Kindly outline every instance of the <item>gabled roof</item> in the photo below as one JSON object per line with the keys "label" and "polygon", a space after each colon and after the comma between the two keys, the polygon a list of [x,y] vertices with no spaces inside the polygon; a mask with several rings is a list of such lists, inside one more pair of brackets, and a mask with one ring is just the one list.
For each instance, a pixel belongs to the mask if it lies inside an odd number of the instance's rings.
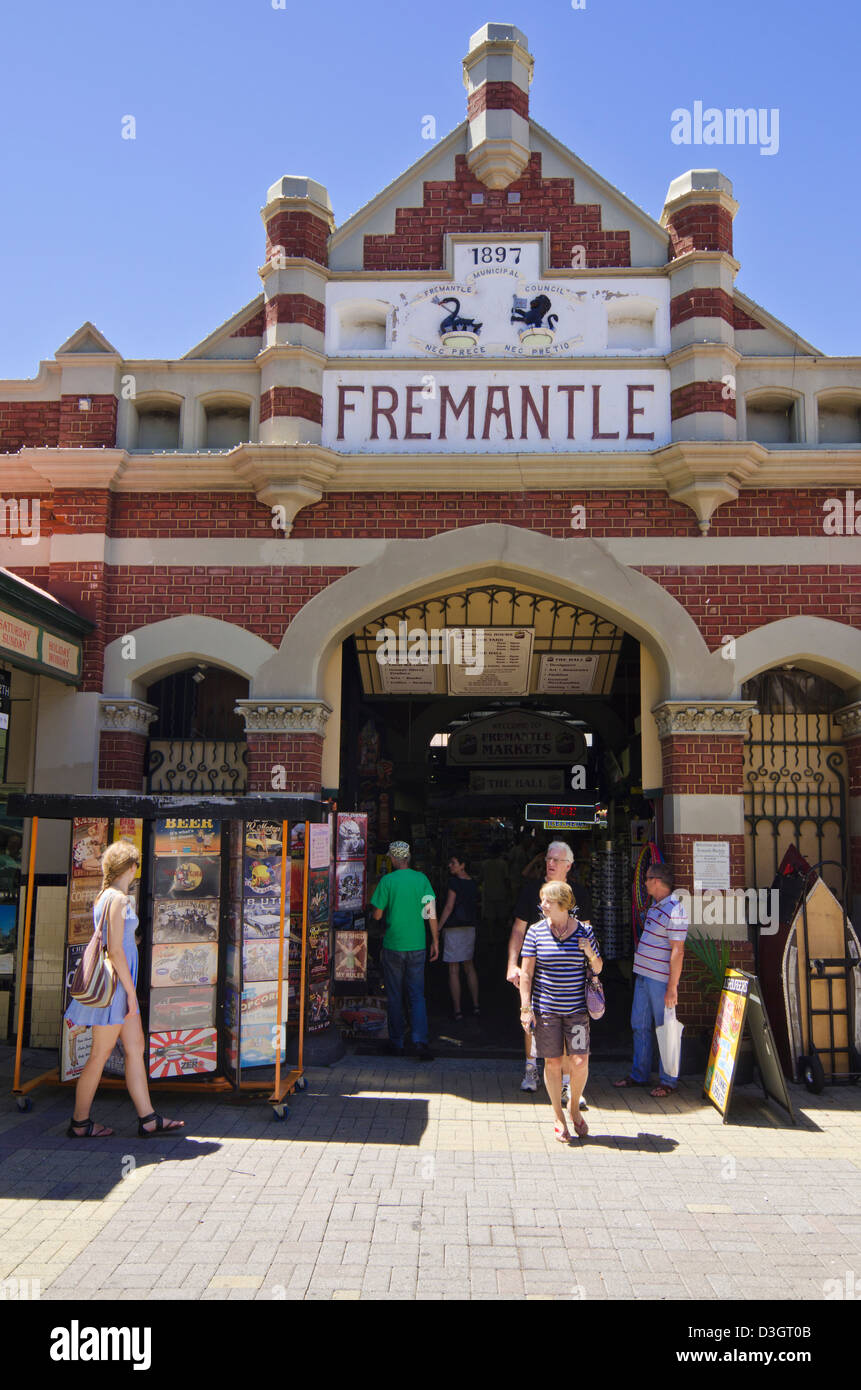
{"label": "gabled roof", "polygon": [[261,293],[230,318],[224,322],[202,341],[190,349],[180,360],[192,358],[205,358],[212,355],[212,349],[228,339],[264,308],[264,297]]}
{"label": "gabled roof", "polygon": [[789,327],[736,288],[733,295],[736,306],[785,343],[788,349],[794,354],[803,354],[818,357],[827,356],[823,352],[802,338]]}
{"label": "gabled roof", "polygon": [[87,321],[56,350],[55,357],[65,354],[104,354],[120,357],[120,353],[91,322]]}

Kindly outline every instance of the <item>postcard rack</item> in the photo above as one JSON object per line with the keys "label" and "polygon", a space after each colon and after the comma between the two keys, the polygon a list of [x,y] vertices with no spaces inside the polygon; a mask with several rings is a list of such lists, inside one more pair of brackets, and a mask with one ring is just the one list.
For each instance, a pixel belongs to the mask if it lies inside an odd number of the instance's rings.
{"label": "postcard rack", "polygon": [[[13,1093],[20,1111],[32,1108],[31,1093],[41,1085],[74,1085],[89,1052],[80,1057],[69,1051],[73,1029],[63,1021],[59,1065],[22,1084],[21,1073],[39,819],[66,820],[87,832],[72,837],[65,981],[92,930],[92,905],[102,880],[94,878],[101,849],[108,840],[126,838],[143,847],[141,872],[149,891],[140,898],[145,947],[139,959],[150,975],[151,993],[146,1057],[151,1090],[239,1094],[246,1091],[265,1097],[277,1120],[288,1115],[287,1097],[306,1088],[303,1065],[308,971],[309,857],[330,835],[324,803],[304,797],[138,795],[121,793],[84,795],[17,794],[10,798],[10,814],[32,819],[19,988]],[[121,1053],[116,1048],[99,1085],[124,1088]],[[297,1065],[287,1066],[287,1027],[299,1029]],[[247,1080],[248,1071],[265,1065],[269,1074]]]}

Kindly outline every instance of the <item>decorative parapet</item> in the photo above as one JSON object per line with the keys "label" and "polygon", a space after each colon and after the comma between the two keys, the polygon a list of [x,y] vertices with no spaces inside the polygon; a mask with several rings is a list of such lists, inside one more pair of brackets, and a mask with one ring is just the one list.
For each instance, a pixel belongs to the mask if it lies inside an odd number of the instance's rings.
{"label": "decorative parapet", "polygon": [[103,732],[126,732],[148,737],[149,725],[158,719],[158,711],[156,707],[140,700],[116,698],[99,700],[99,729]]}
{"label": "decorative parapet", "polygon": [[750,717],[757,708],[756,701],[721,701],[697,702],[681,700],[677,701],[664,701],[651,709],[657,724],[659,737],[663,739],[670,735],[747,735]]}
{"label": "decorative parapet", "polygon": [[861,700],[835,711],[834,720],[842,727],[844,740],[861,735]]}
{"label": "decorative parapet", "polygon": [[332,711],[328,704],[319,700],[292,701],[285,699],[257,700],[238,700],[234,711],[244,717],[247,734],[311,734],[324,735],[326,723]]}

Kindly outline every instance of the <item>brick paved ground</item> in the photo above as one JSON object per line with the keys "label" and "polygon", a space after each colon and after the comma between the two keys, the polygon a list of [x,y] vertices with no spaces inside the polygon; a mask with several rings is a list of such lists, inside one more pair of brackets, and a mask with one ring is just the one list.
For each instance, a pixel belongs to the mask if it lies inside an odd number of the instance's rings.
{"label": "brick paved ground", "polygon": [[[448,1060],[424,1066],[408,1061],[349,1057],[332,1069],[308,1072],[309,1090],[293,1099],[287,1122],[275,1124],[264,1101],[171,1097],[162,1108],[187,1120],[188,1138],[163,1142],[134,1139],[133,1109],[122,1091],[102,1092],[94,1112],[120,1135],[96,1144],[65,1139],[72,1093],[53,1087],[35,1092],[33,1113],[20,1115],[11,1096],[11,1052],[0,1053],[0,1278],[39,1279],[43,1298],[207,1299],[506,1298],[824,1299],[828,1280],[861,1282],[861,1088],[832,1088],[818,1098],[791,1087],[800,1122],[795,1130],[746,1087],[730,1126],[701,1101],[698,1084],[683,1084],[674,1099],[655,1103],[644,1092],[615,1092],[608,1082],[619,1070],[597,1065],[588,1086],[590,1137],[567,1148],[554,1142],[547,1099],[519,1092],[520,1067],[513,1062]],[[55,1061],[51,1055],[28,1054],[29,1075]]]}

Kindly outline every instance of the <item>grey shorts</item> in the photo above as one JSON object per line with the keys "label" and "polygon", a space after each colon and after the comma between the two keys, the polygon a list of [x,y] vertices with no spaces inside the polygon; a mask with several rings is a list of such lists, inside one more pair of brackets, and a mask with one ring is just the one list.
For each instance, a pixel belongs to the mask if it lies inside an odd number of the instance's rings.
{"label": "grey shorts", "polygon": [[572,1055],[588,1055],[590,1039],[590,1018],[587,1010],[577,1011],[564,1015],[553,1013],[542,1013],[536,1010],[534,1015],[535,1019],[534,1036],[537,1056],[544,1058],[562,1056],[565,1051]]}

